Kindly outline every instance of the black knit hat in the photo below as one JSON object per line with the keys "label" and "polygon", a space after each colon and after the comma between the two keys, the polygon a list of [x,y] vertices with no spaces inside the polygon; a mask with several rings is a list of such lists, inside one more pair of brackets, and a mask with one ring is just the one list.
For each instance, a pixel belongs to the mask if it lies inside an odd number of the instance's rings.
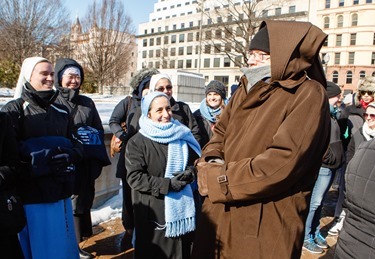
{"label": "black knit hat", "polygon": [[222,98],[222,99],[226,99],[226,90],[225,85],[221,82],[216,80],[212,80],[206,87],[205,91],[205,95],[206,95],[210,92],[214,92],[219,94]]}
{"label": "black knit hat", "polygon": [[336,97],[337,96],[340,94],[341,94],[341,90],[339,86],[334,83],[330,81],[327,81],[327,92],[328,98]]}
{"label": "black knit hat", "polygon": [[250,43],[250,47],[249,50],[259,50],[263,51],[267,53],[270,53],[270,49],[268,31],[267,26],[264,26],[256,33]]}

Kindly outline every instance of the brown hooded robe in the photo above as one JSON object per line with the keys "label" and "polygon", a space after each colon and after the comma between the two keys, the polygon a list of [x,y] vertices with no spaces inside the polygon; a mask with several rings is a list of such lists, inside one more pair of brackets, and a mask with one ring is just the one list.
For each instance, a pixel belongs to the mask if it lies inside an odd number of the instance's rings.
{"label": "brown hooded robe", "polygon": [[261,27],[267,25],[270,42],[271,64],[271,83],[260,81],[253,86],[247,94],[246,90],[247,80],[243,77],[240,87],[224,110],[214,132],[214,136],[204,149],[200,162],[207,162],[210,157],[219,157],[225,161],[224,165],[216,163],[199,163],[198,168],[198,178],[207,184],[208,195],[205,199],[197,229],[192,258],[235,258],[300,258],[303,239],[305,220],[308,212],[310,195],[326,149],[329,141],[330,124],[329,107],[325,89],[326,83],[323,70],[318,55],[326,36],[321,30],[307,22],[268,21],[262,23]]}

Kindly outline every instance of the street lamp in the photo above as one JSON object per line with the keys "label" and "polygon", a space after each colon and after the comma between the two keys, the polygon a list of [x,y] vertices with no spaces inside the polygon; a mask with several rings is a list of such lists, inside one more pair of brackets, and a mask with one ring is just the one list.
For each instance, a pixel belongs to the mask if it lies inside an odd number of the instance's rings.
{"label": "street lamp", "polygon": [[326,78],[327,76],[327,72],[328,62],[330,61],[330,57],[329,53],[326,53],[323,58],[324,64],[325,72]]}

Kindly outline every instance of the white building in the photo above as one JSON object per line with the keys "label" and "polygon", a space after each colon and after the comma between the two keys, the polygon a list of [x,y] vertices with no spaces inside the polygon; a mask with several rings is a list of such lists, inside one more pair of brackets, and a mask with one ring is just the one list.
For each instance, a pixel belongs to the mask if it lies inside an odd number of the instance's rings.
{"label": "white building", "polygon": [[[149,16],[149,22],[139,25],[137,68],[148,67],[154,67],[160,69],[180,69],[203,74],[206,83],[214,79],[219,80],[228,86],[236,83],[242,74],[236,64],[222,51],[229,46],[220,45],[220,38],[229,36],[223,32],[219,32],[215,25],[216,21],[226,24],[231,24],[234,35],[242,30],[231,19],[230,15],[215,16],[215,12],[225,9],[229,2],[235,2],[235,6],[239,12],[238,17],[244,17],[245,23],[247,15],[241,14],[241,8],[252,3],[256,3],[255,14],[259,19],[282,19],[302,21],[309,21],[322,29],[329,36],[321,51],[323,64],[327,72],[327,79],[344,86],[344,89],[355,89],[359,78],[365,75],[375,75],[375,0],[265,0],[261,1],[251,0],[236,0],[232,1],[216,0],[195,1],[191,0],[159,0],[154,5],[154,10]],[[237,51],[234,42],[229,48],[239,63],[245,64],[244,55]],[[236,40],[241,41],[244,50],[248,48],[248,42],[243,42],[243,37],[235,37]],[[211,17],[207,17],[206,13],[212,13]],[[206,39],[211,36],[211,43]]]}

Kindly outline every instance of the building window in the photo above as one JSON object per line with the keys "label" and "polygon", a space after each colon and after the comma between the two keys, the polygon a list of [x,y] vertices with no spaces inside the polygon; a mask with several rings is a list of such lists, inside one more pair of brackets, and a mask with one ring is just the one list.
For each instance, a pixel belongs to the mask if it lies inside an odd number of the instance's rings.
{"label": "building window", "polygon": [[[169,49],[165,48],[163,50],[163,57],[167,57],[168,55],[168,50]],[[166,65],[162,65],[165,67],[166,67]]]}
{"label": "building window", "polygon": [[185,23],[181,23],[181,28],[180,26],[181,29],[185,28]]}
{"label": "building window", "polygon": [[339,76],[337,71],[333,71],[332,76],[332,82],[336,83],[337,85],[338,81],[338,78]]}
{"label": "building window", "polygon": [[200,46],[196,46],[195,49],[195,54],[199,54]]}
{"label": "building window", "polygon": [[360,71],[359,76],[360,78],[364,78],[366,75],[365,71]]}
{"label": "building window", "polygon": [[143,51],[142,54],[142,58],[147,58],[147,51]]}
{"label": "building window", "polygon": [[156,40],[156,45],[161,45],[161,37],[157,37]]}
{"label": "building window", "polygon": [[352,19],[351,24],[353,26],[357,26],[358,24],[358,14],[352,14],[351,19]]}
{"label": "building window", "polygon": [[153,62],[149,62],[148,64],[148,68],[153,68]]}
{"label": "building window", "polygon": [[207,22],[208,25],[212,24],[212,19],[208,19]]}
{"label": "building window", "polygon": [[190,23],[189,21],[189,26],[190,28],[194,26],[192,25],[194,25],[192,21]]}
{"label": "building window", "polygon": [[375,52],[372,52],[371,63],[371,65],[375,65]]}
{"label": "building window", "polygon": [[242,29],[239,27],[237,27],[236,30],[236,36],[241,37],[243,34]]}
{"label": "building window", "polygon": [[224,60],[224,67],[230,67],[230,59],[227,57],[225,57]]}
{"label": "building window", "polygon": [[217,23],[222,23],[222,17],[218,16],[220,17],[217,17]]}
{"label": "building window", "polygon": [[325,8],[330,8],[330,0],[326,0],[325,3]]}
{"label": "building window", "polygon": [[214,58],[214,62],[213,66],[216,67],[220,67],[220,58]]}
{"label": "building window", "polygon": [[158,69],[160,68],[160,61],[156,61],[155,64],[155,68]]}
{"label": "building window", "polygon": [[296,11],[296,6],[289,6],[289,13],[295,13]]}
{"label": "building window", "polygon": [[176,48],[171,48],[170,53],[171,56],[175,56],[176,54]]}
{"label": "building window", "polygon": [[175,68],[175,60],[171,60],[170,63],[170,68],[173,69]]}
{"label": "building window", "polygon": [[374,1],[372,0],[366,0],[366,3],[372,3]]}
{"label": "building window", "polygon": [[233,18],[233,16],[232,15],[228,15],[227,18],[227,22],[232,22]]}
{"label": "building window", "polygon": [[340,54],[342,53],[335,53],[335,57],[334,64],[335,64],[339,65],[340,63]]}
{"label": "building window", "polygon": [[262,10],[261,15],[261,17],[268,17],[268,10]]}
{"label": "building window", "polygon": [[209,44],[205,45],[204,52],[206,54],[210,54],[211,52],[211,46],[212,45]]}
{"label": "building window", "polygon": [[192,68],[192,61],[193,60],[190,59],[186,60],[186,68]]}
{"label": "building window", "polygon": [[336,46],[341,46],[342,42],[342,34],[338,34],[337,36],[336,34]]}
{"label": "building window", "polygon": [[225,50],[226,52],[230,52],[231,50],[231,43],[229,42],[230,43],[225,43]]}
{"label": "building window", "polygon": [[164,36],[164,44],[168,44],[169,42],[169,37],[168,36]]}
{"label": "building window", "polygon": [[153,58],[153,50],[149,50],[149,58]]}
{"label": "building window", "polygon": [[171,43],[176,43],[176,35],[172,35],[171,38]]}
{"label": "building window", "polygon": [[184,55],[184,47],[179,47],[178,51],[178,55]]}
{"label": "building window", "polygon": [[185,34],[180,34],[179,36],[179,40],[180,44],[182,42],[184,42]]}
{"label": "building window", "polygon": [[227,38],[231,38],[232,36],[233,31],[231,27],[227,28],[225,28],[225,37]]}
{"label": "building window", "polygon": [[188,55],[192,55],[192,53],[193,49],[192,51],[193,47],[192,46],[188,46],[187,49],[186,54]]}
{"label": "building window", "polygon": [[243,59],[242,55],[237,56],[235,58],[235,62],[236,66],[240,66],[242,63],[242,59]]}
{"label": "building window", "polygon": [[329,35],[325,40],[323,44],[323,46],[328,46],[328,41]]}
{"label": "building window", "polygon": [[374,32],[373,41],[373,45],[375,45],[375,34]]}
{"label": "building window", "polygon": [[356,33],[352,33],[351,35],[350,33],[350,45],[356,45]]}
{"label": "building window", "polygon": [[281,15],[281,7],[280,9],[279,7],[275,9],[275,15]]}
{"label": "building window", "polygon": [[330,18],[328,17],[324,17],[324,28],[329,28]]}
{"label": "building window", "polygon": [[200,36],[199,38],[200,35],[199,32],[196,32],[196,41],[199,41]]}
{"label": "building window", "polygon": [[212,33],[210,30],[205,32],[205,36],[206,40],[211,40],[212,38]]}
{"label": "building window", "polygon": [[339,0],[339,7],[345,6],[344,5],[345,0]]}
{"label": "building window", "polygon": [[178,60],[178,67],[176,68],[182,69],[183,67],[183,60]]}
{"label": "building window", "polygon": [[357,5],[359,2],[359,0],[353,0],[353,5]]}
{"label": "building window", "polygon": [[354,64],[355,54],[355,52],[349,52],[348,64]]}
{"label": "building window", "polygon": [[204,68],[209,68],[210,66],[210,59],[209,58],[205,58],[204,61]]}
{"label": "building window", "polygon": [[343,16],[341,15],[340,14],[337,18],[337,27],[339,28],[343,27]]}
{"label": "building window", "polygon": [[147,47],[147,39],[144,39],[143,42],[143,47]]}
{"label": "building window", "polygon": [[220,53],[221,51],[221,44],[219,43],[217,44],[215,44],[214,47],[214,53]]}
{"label": "building window", "polygon": [[154,46],[154,39],[152,37],[150,40],[150,46]]}
{"label": "building window", "polygon": [[157,49],[155,52],[155,57],[160,57],[160,53],[161,53],[160,49]]}
{"label": "building window", "polygon": [[352,84],[352,71],[348,71],[346,75],[346,84]]}
{"label": "building window", "polygon": [[173,24],[173,30],[176,30],[177,29],[177,25],[175,24]]}
{"label": "building window", "polygon": [[221,39],[222,37],[222,33],[221,29],[217,29],[215,32],[215,35],[216,39]]}

